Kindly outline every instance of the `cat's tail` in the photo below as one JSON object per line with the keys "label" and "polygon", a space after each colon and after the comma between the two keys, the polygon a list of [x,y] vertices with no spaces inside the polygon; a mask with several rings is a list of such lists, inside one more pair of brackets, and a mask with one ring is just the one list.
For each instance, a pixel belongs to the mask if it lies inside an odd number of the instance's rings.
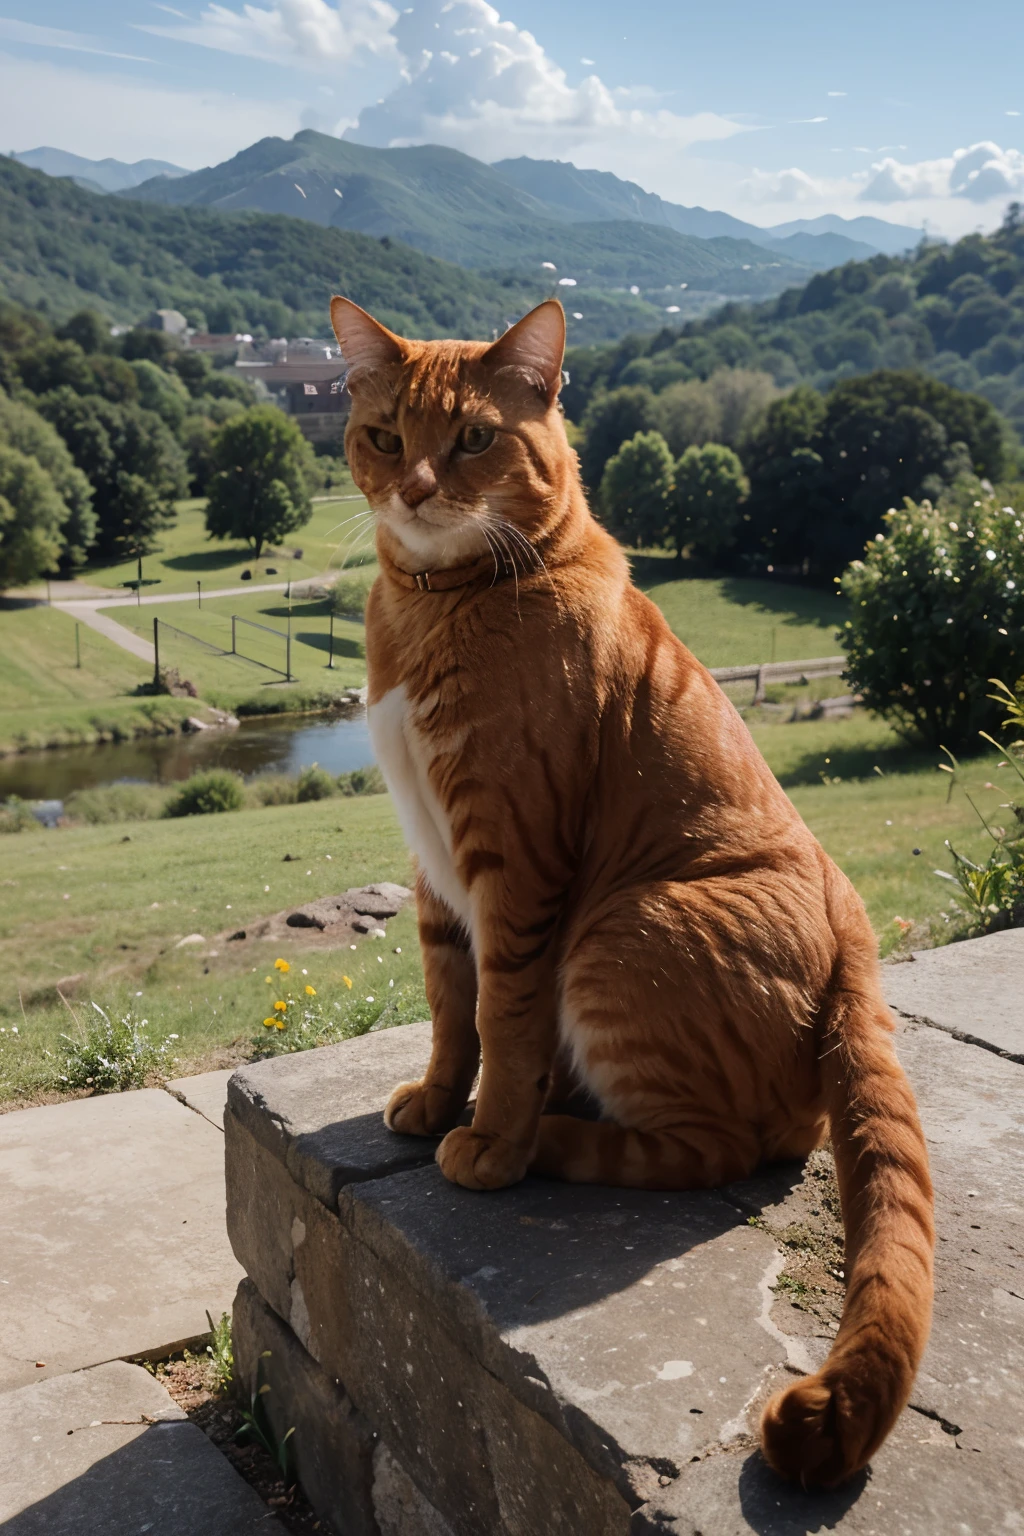
{"label": "cat's tail", "polygon": [[769,1400],[761,1423],[764,1456],[777,1472],[811,1486],[833,1487],[862,1468],[883,1442],[906,1403],[928,1337],[932,1307],[933,1203],[926,1149],[913,1095],[892,1046],[893,1021],[881,995],[873,953],[870,961],[840,960],[822,1036],[821,1065],[845,1225],[847,1293],[838,1334],[822,1368]]}

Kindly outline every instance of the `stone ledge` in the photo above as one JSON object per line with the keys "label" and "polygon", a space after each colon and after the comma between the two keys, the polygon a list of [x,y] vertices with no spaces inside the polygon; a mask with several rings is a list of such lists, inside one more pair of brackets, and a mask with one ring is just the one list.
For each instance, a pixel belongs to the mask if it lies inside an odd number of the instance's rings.
{"label": "stone ledge", "polygon": [[[433,1144],[389,1136],[378,1117],[394,1082],[421,1071],[429,1042],[425,1025],[264,1064],[235,1081],[226,1126],[231,1238],[236,1254],[273,1313],[279,1351],[301,1351],[377,1436],[372,1465],[397,1471],[423,1505],[408,1536],[448,1529],[456,1536],[620,1536],[627,1532],[793,1532],[829,1528],[935,1536],[938,1510],[972,1527],[980,1509],[1003,1529],[1024,1518],[1020,1427],[1024,1414],[1024,1146],[1021,1067],[925,1026],[905,1024],[896,1043],[919,1097],[938,1193],[939,1256],[935,1328],[913,1401],[867,1479],[831,1499],[815,1500],[778,1482],[757,1458],[753,1436],[761,1401],[792,1372],[812,1367],[828,1351],[829,1331],[772,1290],[785,1256],[751,1217],[782,1233],[813,1207],[799,1167],[783,1165],[723,1192],[694,1194],[610,1191],[529,1179],[512,1190],[480,1196],[447,1185],[432,1162]],[[336,1494],[317,1507],[336,1512]],[[906,1488],[923,1489],[916,1507]]]}
{"label": "stone ledge", "polygon": [[433,1144],[389,1132],[382,1122],[382,1086],[423,1075],[430,1053],[430,1024],[417,1024],[371,1034],[342,1045],[271,1059],[237,1069],[228,1081],[227,1108],[251,1134],[287,1167],[293,1178],[333,1210],[340,1190],[348,1182],[374,1179],[400,1169],[418,1166],[433,1160]]}

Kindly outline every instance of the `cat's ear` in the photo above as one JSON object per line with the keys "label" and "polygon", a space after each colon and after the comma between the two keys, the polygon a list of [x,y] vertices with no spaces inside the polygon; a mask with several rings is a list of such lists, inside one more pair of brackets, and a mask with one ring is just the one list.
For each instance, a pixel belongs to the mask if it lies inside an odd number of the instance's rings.
{"label": "cat's ear", "polygon": [[377,370],[404,360],[403,340],[396,336],[355,303],[345,297],[335,296],[331,298],[330,311],[332,326],[350,375]]}
{"label": "cat's ear", "polygon": [[484,354],[485,361],[498,368],[512,367],[523,372],[533,384],[543,392],[549,402],[554,400],[561,386],[566,330],[564,310],[558,300],[550,299],[540,304],[509,329]]}

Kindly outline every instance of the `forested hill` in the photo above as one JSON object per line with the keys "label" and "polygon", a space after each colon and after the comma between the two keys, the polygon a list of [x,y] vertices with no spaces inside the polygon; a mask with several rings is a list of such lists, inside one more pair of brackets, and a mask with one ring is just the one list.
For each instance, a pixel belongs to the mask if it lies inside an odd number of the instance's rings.
{"label": "forested hill", "polygon": [[[268,214],[226,214],[199,208],[169,208],[97,195],[0,157],[0,295],[60,321],[83,306],[99,310],[114,320],[135,324],[154,308],[177,308],[198,328],[224,332],[262,329],[274,336],[324,333],[330,294],[339,291],[355,299],[396,330],[421,337],[449,335],[487,338],[546,295],[545,283],[520,276],[487,277],[432,258],[399,243]],[[622,332],[630,298],[627,294],[621,317],[604,335]],[[638,307],[638,325],[646,318]]]}
{"label": "forested hill", "polygon": [[568,415],[578,422],[595,394],[622,386],[646,386],[657,395],[676,382],[708,378],[722,367],[760,370],[784,387],[803,381],[824,389],[843,379],[881,368],[920,370],[956,387],[982,394],[1024,435],[1024,226],[1019,207],[1011,207],[1002,229],[990,236],[971,235],[950,246],[923,246],[908,258],[878,256],[821,273],[774,300],[751,306],[728,305],[709,318],[647,336],[629,335],[615,345],[572,350],[567,360],[572,382],[564,397]]}

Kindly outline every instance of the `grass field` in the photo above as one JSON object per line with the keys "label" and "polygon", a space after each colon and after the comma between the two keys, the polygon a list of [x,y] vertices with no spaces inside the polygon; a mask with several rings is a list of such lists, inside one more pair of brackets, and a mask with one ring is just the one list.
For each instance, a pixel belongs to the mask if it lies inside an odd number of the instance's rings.
{"label": "grass field", "polygon": [[[133,823],[127,835],[123,824],[25,833],[4,839],[0,897],[0,1029],[0,1098],[11,1098],[46,1074],[45,1054],[73,1021],[52,990],[60,977],[75,977],[73,1006],[80,1017],[92,998],[109,1009],[133,999],[160,1037],[174,1032],[181,1071],[217,1063],[233,1041],[237,1055],[258,1028],[267,993],[264,977],[275,955],[215,942],[216,936],[297,901],[379,879],[410,880],[410,865],[389,797],[374,796],[180,820]],[[959,794],[947,804],[948,781],[928,755],[909,753],[885,726],[859,717],[846,721],[755,727],[756,739],[809,825],[852,879],[865,900],[884,954],[902,937],[895,918],[925,924],[950,904],[951,887],[932,872],[950,866],[946,837],[967,854],[983,852],[987,843],[972,809]],[[361,941],[356,951],[305,951],[300,936],[286,952],[330,1003],[376,993],[375,977],[411,988],[419,976],[412,915],[408,912],[389,924],[387,942]],[[971,765],[983,808],[996,805],[1002,796],[979,786],[996,775],[994,757]],[[204,935],[208,945],[177,950],[177,940],[194,931]],[[356,983],[351,993],[340,980],[344,973]]]}
{"label": "grass field", "polygon": [[186,700],[131,698],[135,686],[149,679],[152,671],[143,662],[84,624],[77,625],[81,668],[76,665],[76,622],[64,612],[44,607],[0,607],[0,753],[53,744],[89,743],[178,728],[182,718],[196,708]]}
{"label": "grass field", "polygon": [[[366,505],[350,481],[332,491],[327,499],[314,501],[312,520],[281,543],[282,558],[271,554],[262,556],[257,569],[253,564],[250,551],[241,543],[208,539],[204,518],[205,500],[195,499],[179,502],[176,522],[158,535],[156,552],[143,558],[143,578],[160,584],[143,590],[152,593],[195,591],[197,579],[208,589],[239,585],[243,569],[252,572],[254,582],[300,580],[339,568],[360,525],[356,518]],[[79,580],[91,586],[115,588],[138,575],[135,559],[115,564],[92,564],[79,573]],[[266,566],[276,567],[276,575],[267,575]],[[295,550],[302,550],[301,558],[295,558]]]}
{"label": "grass field", "polygon": [[843,646],[836,640],[836,629],[847,617],[842,599],[830,592],[779,582],[741,578],[679,578],[677,562],[669,556],[641,555],[630,557],[634,580],[662,610],[672,630],[705,665],[712,667],[799,660],[842,654]]}
{"label": "grass field", "polygon": [[[288,600],[284,594],[256,592],[234,597],[203,600],[202,605],[179,602],[102,610],[120,623],[151,642],[154,616],[160,621],[160,665],[173,666],[195,683],[202,698],[223,707],[234,707],[240,699],[267,698],[269,708],[288,686],[283,675],[287,662],[286,634],[291,613],[291,681],[307,690],[318,687],[334,690],[366,681],[364,631],[361,622],[334,619],[334,667],[329,669],[329,608],[325,600]],[[211,646],[230,653],[232,642],[231,615],[249,622],[235,624],[237,655],[217,653]]]}

